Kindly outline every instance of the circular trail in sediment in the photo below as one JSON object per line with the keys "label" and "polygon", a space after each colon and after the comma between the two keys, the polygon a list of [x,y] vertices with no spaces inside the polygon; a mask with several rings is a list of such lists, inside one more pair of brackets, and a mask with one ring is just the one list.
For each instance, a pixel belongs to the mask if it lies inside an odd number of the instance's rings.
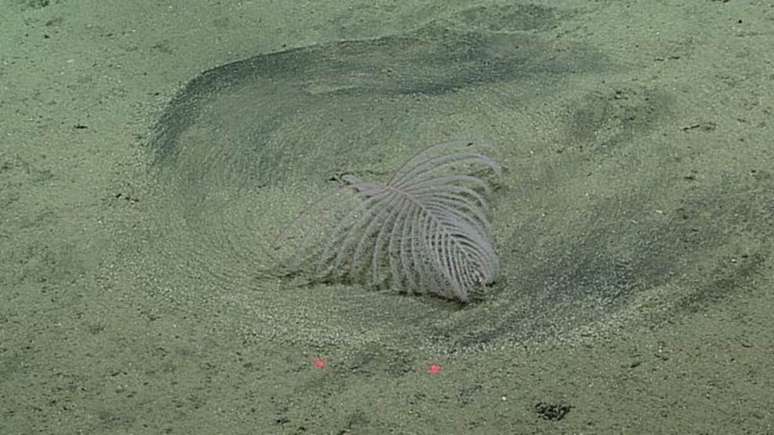
{"label": "circular trail in sediment", "polygon": [[[554,340],[592,339],[603,331],[644,315],[653,321],[725,295],[754,275],[765,259],[765,242],[772,232],[766,221],[767,206],[752,200],[761,185],[705,186],[688,191],[666,181],[682,170],[664,156],[665,141],[652,133],[660,129],[675,100],[671,95],[631,82],[571,87],[568,80],[615,69],[600,50],[558,38],[554,31],[569,15],[553,8],[511,6],[473,8],[409,33],[365,40],[341,41],[261,55],[206,71],[189,82],[172,100],[156,124],[151,142],[156,186],[152,210],[158,225],[150,255],[154,281],[180,304],[228,311],[247,339],[360,349],[376,344],[391,349],[421,348],[443,353]],[[497,144],[493,156],[506,168],[493,197],[495,238],[503,269],[497,283],[481,301],[464,306],[428,297],[407,296],[342,285],[300,287],[260,273],[273,265],[266,250],[275,234],[306,205],[334,190],[337,174],[353,173],[365,178],[382,179],[420,148],[460,137],[487,137]],[[727,268],[717,259],[742,247],[748,252],[741,267]],[[637,170],[630,156],[634,154],[649,170]],[[747,224],[733,220],[743,212]],[[739,232],[726,231],[733,222]]]}

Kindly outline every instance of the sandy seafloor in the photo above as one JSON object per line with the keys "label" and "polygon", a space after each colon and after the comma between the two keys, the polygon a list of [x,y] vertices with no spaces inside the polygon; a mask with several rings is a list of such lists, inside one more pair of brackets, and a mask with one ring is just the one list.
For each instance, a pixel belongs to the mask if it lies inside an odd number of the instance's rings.
{"label": "sandy seafloor", "polygon": [[[774,433],[774,49],[774,3],[754,0],[465,2],[461,1],[224,1],[0,0],[0,433],[5,434],[500,433]],[[304,195],[305,181],[342,168],[387,173],[406,155],[400,145],[419,146],[471,131],[494,139],[505,171],[494,199],[495,238],[502,261],[501,280],[482,300],[464,307],[423,296],[404,296],[341,285],[297,288],[282,280],[259,280],[253,272],[265,263],[250,236],[286,217],[282,208]],[[472,72],[446,88],[435,86],[448,67],[442,65],[422,83],[431,91],[375,96],[366,90],[415,84],[403,69],[391,85],[378,81],[394,72],[355,64],[331,80],[314,67],[308,80],[300,71],[273,71],[266,89],[250,87],[231,118],[226,96],[204,107],[231,123],[234,131],[259,124],[257,144],[300,144],[321,150],[318,171],[257,188],[241,187],[231,171],[245,149],[227,150],[203,120],[193,123],[213,145],[177,143],[190,158],[158,163],[152,132],[173,97],[201,72],[244,59],[295,48],[291,61],[323,66],[340,40],[371,40],[377,57],[400,36],[429,27],[428,40],[408,46],[436,54],[446,48],[443,29],[469,31],[504,43],[486,45],[494,63],[527,49],[526,55],[488,82]],[[341,145],[372,140],[377,153],[341,150]],[[301,152],[288,165],[309,163]],[[267,98],[252,104],[250,91]],[[363,88],[350,92],[348,80]]]}

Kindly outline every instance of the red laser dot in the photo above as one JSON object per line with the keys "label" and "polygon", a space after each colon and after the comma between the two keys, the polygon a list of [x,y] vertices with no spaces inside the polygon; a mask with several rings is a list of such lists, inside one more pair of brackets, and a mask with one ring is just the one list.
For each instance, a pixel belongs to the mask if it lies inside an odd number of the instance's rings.
{"label": "red laser dot", "polygon": [[439,374],[443,371],[443,367],[441,365],[437,364],[431,364],[428,370],[428,374],[435,375]]}
{"label": "red laser dot", "polygon": [[315,358],[313,363],[315,368],[319,369],[323,369],[326,368],[327,364],[326,360],[322,358]]}

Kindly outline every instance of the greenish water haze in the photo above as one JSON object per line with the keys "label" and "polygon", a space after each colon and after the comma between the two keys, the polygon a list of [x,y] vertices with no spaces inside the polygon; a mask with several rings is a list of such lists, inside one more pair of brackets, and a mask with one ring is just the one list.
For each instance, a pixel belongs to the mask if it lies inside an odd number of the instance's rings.
{"label": "greenish water haze", "polygon": [[[278,2],[0,1],[0,433],[766,433],[774,431],[774,293],[774,126],[774,7],[766,2],[684,1],[420,2],[362,1]],[[382,180],[419,147],[461,137],[487,138],[496,144],[493,155],[505,169],[493,197],[495,239],[501,260],[500,278],[481,301],[463,307],[436,299],[370,291],[355,285],[304,286],[265,276],[274,234],[311,200],[333,189],[332,178],[345,173]]]}

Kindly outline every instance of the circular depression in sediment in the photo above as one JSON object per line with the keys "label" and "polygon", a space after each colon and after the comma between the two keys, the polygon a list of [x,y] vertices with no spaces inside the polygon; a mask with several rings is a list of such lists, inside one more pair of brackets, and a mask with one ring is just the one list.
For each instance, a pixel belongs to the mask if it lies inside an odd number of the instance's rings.
{"label": "circular depression in sediment", "polygon": [[[552,8],[512,6],[474,8],[408,33],[367,40],[341,41],[261,55],[208,70],[192,80],[174,97],[158,121],[151,143],[156,184],[152,209],[158,225],[154,239],[154,281],[187,309],[227,310],[246,338],[320,346],[378,346],[406,351],[415,348],[447,352],[593,336],[633,318],[664,315],[663,306],[676,307],[700,299],[711,279],[743,279],[757,267],[753,255],[747,272],[712,268],[712,257],[737,242],[727,233],[718,232],[732,212],[712,200],[719,194],[715,186],[682,198],[685,214],[700,209],[714,211],[690,221],[672,214],[658,215],[648,206],[656,196],[679,196],[662,180],[668,165],[640,180],[627,179],[632,163],[620,160],[660,125],[670,108],[671,96],[641,85],[576,89],[566,84],[571,77],[604,73],[609,66],[605,57],[593,48],[557,39],[552,31],[567,17]],[[260,272],[273,264],[265,252],[275,234],[305,206],[334,189],[336,176],[345,172],[382,181],[402,162],[426,145],[470,136],[491,138],[496,145],[493,155],[506,169],[493,198],[495,238],[502,265],[500,279],[483,300],[463,307],[429,297],[371,291],[354,285],[294,286],[281,279],[267,278]],[[732,205],[762,220],[766,211],[747,204],[750,198],[739,194]],[[658,144],[636,152],[640,159],[664,159]],[[709,274],[697,270],[689,259],[709,252]],[[582,194],[591,182],[606,194],[589,199]]]}

